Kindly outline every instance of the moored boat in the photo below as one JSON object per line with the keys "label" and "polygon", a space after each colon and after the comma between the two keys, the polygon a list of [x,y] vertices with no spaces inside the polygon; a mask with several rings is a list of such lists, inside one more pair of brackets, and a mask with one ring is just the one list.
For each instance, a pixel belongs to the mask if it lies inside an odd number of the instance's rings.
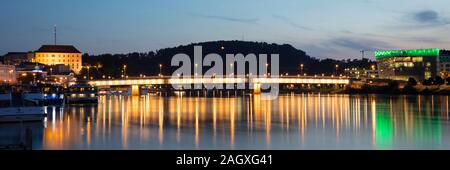
{"label": "moored boat", "polygon": [[90,85],[84,84],[76,84],[78,85],[73,85],[69,87],[68,91],[66,94],[66,103],[69,104],[75,104],[94,103],[98,103],[98,91],[96,87]]}
{"label": "moored boat", "polygon": [[0,123],[9,122],[27,122],[38,121],[42,121],[45,116],[46,118],[46,114],[43,107],[9,107],[7,108],[0,108]]}

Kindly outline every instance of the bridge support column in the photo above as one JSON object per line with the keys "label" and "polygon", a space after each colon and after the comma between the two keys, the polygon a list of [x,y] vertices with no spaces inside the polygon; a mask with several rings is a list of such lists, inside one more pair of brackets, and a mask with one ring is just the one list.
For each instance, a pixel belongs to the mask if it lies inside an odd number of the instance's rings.
{"label": "bridge support column", "polygon": [[259,83],[254,83],[253,86],[253,94],[261,94],[261,84]]}
{"label": "bridge support column", "polygon": [[132,92],[131,90],[131,95],[134,96],[139,96],[140,94],[140,92],[139,85],[132,85],[131,88]]}

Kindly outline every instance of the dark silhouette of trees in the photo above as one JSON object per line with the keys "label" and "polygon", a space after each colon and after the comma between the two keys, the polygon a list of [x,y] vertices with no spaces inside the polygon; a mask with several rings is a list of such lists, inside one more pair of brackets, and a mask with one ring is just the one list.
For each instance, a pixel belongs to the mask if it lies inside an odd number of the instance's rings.
{"label": "dark silhouette of trees", "polygon": [[[342,74],[344,69],[353,67],[368,68],[376,63],[367,59],[351,60],[349,59],[345,60],[325,59],[321,60],[311,57],[301,50],[297,49],[290,45],[286,44],[271,44],[263,42],[231,41],[214,41],[210,42],[196,43],[170,48],[166,48],[144,53],[112,54],[91,55],[87,54],[83,54],[83,65],[93,65],[91,66],[102,65],[89,76],[98,77],[107,76],[120,77],[123,72],[123,66],[127,64],[127,75],[132,76],[138,76],[142,74],[147,76],[152,75],[154,76],[159,74],[159,64],[163,65],[161,72],[165,75],[170,75],[179,67],[171,67],[171,60],[174,55],[181,53],[188,54],[193,62],[194,50],[194,46],[202,46],[203,57],[211,53],[216,53],[223,57],[224,61],[227,54],[236,54],[240,53],[246,55],[252,53],[257,55],[262,54],[279,54],[280,68],[280,74],[288,73],[290,75],[296,75],[302,72],[311,75],[318,74],[316,75],[324,74],[329,75],[336,74],[336,65],[339,65],[338,70],[338,74]],[[83,76],[87,75],[87,70],[82,72]],[[300,64],[303,64],[303,69],[301,70]],[[204,67],[205,72],[209,67]]]}
{"label": "dark silhouette of trees", "polygon": [[415,79],[415,78],[410,77],[408,80],[407,84],[411,86],[416,86],[418,84],[416,80]]}
{"label": "dark silhouette of trees", "polygon": [[445,84],[445,80],[439,76],[434,76],[436,77],[430,77],[430,78],[423,81],[423,85],[443,85]]}
{"label": "dark silhouette of trees", "polygon": [[429,85],[433,85],[434,83],[434,82],[433,78],[429,77],[431,78],[425,79],[422,83],[422,84],[428,86]]}
{"label": "dark silhouette of trees", "polygon": [[445,83],[445,82],[440,76],[436,76],[434,79],[434,84],[439,85],[444,85]]}

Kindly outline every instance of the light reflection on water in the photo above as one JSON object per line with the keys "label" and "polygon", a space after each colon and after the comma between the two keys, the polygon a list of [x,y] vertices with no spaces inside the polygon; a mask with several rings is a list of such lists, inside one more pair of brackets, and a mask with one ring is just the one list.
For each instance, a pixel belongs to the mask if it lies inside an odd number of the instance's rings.
{"label": "light reflection on water", "polygon": [[298,94],[281,96],[277,100],[269,101],[261,100],[260,96],[251,96],[232,98],[174,97],[145,96],[135,97],[111,96],[101,96],[98,105],[84,106],[67,106],[63,108],[47,107],[48,115],[42,135],[34,138],[34,149],[450,149],[448,96],[392,96],[370,95],[312,94]]}

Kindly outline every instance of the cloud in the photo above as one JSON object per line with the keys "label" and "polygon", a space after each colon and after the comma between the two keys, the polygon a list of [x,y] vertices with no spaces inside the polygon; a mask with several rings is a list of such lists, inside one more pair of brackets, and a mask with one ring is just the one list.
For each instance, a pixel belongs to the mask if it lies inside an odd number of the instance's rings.
{"label": "cloud", "polygon": [[450,19],[442,16],[437,12],[432,10],[421,10],[423,11],[419,11],[408,14],[409,16],[409,20],[407,21],[418,26],[442,26],[449,25],[450,23]]}
{"label": "cloud", "polygon": [[436,12],[431,10],[427,10],[425,11],[421,11],[414,14],[413,17],[415,21],[423,23],[433,23],[438,22],[439,16],[440,15]]}
{"label": "cloud", "polygon": [[397,49],[397,46],[391,44],[380,40],[376,40],[368,38],[360,37],[353,37],[344,36],[340,37],[333,37],[329,39],[324,39],[312,44],[304,44],[299,46],[303,49],[309,54],[314,57],[325,59],[326,58],[342,59],[349,58],[361,58],[361,51],[363,50],[367,51],[366,56],[370,58],[370,51],[373,51],[385,49]]}
{"label": "cloud", "polygon": [[355,33],[349,30],[342,30],[339,32],[346,34],[353,34]]}
{"label": "cloud", "polygon": [[375,40],[359,38],[339,37],[341,38],[337,38],[331,39],[328,43],[328,44],[354,50],[359,50],[357,51],[364,50],[372,50],[385,49],[392,48],[392,45],[391,45],[386,42]]}
{"label": "cloud", "polygon": [[375,33],[365,33],[361,34],[358,34],[358,35],[366,37],[378,37],[391,40],[400,40],[409,42],[414,41],[429,43],[447,43],[449,42],[436,37],[430,37],[429,35],[425,36],[419,36],[415,35],[413,36],[407,35],[409,36],[402,35],[404,36],[396,35],[377,34]]}
{"label": "cloud", "polygon": [[255,24],[260,20],[257,18],[239,18],[224,16],[212,15],[196,14],[192,14],[192,16],[200,17],[203,18],[214,19],[226,21],[235,22],[251,24]]}
{"label": "cloud", "polygon": [[290,19],[284,16],[276,15],[272,15],[273,17],[286,23],[290,25],[295,28],[305,30],[312,30],[311,28],[300,25],[294,22]]}

